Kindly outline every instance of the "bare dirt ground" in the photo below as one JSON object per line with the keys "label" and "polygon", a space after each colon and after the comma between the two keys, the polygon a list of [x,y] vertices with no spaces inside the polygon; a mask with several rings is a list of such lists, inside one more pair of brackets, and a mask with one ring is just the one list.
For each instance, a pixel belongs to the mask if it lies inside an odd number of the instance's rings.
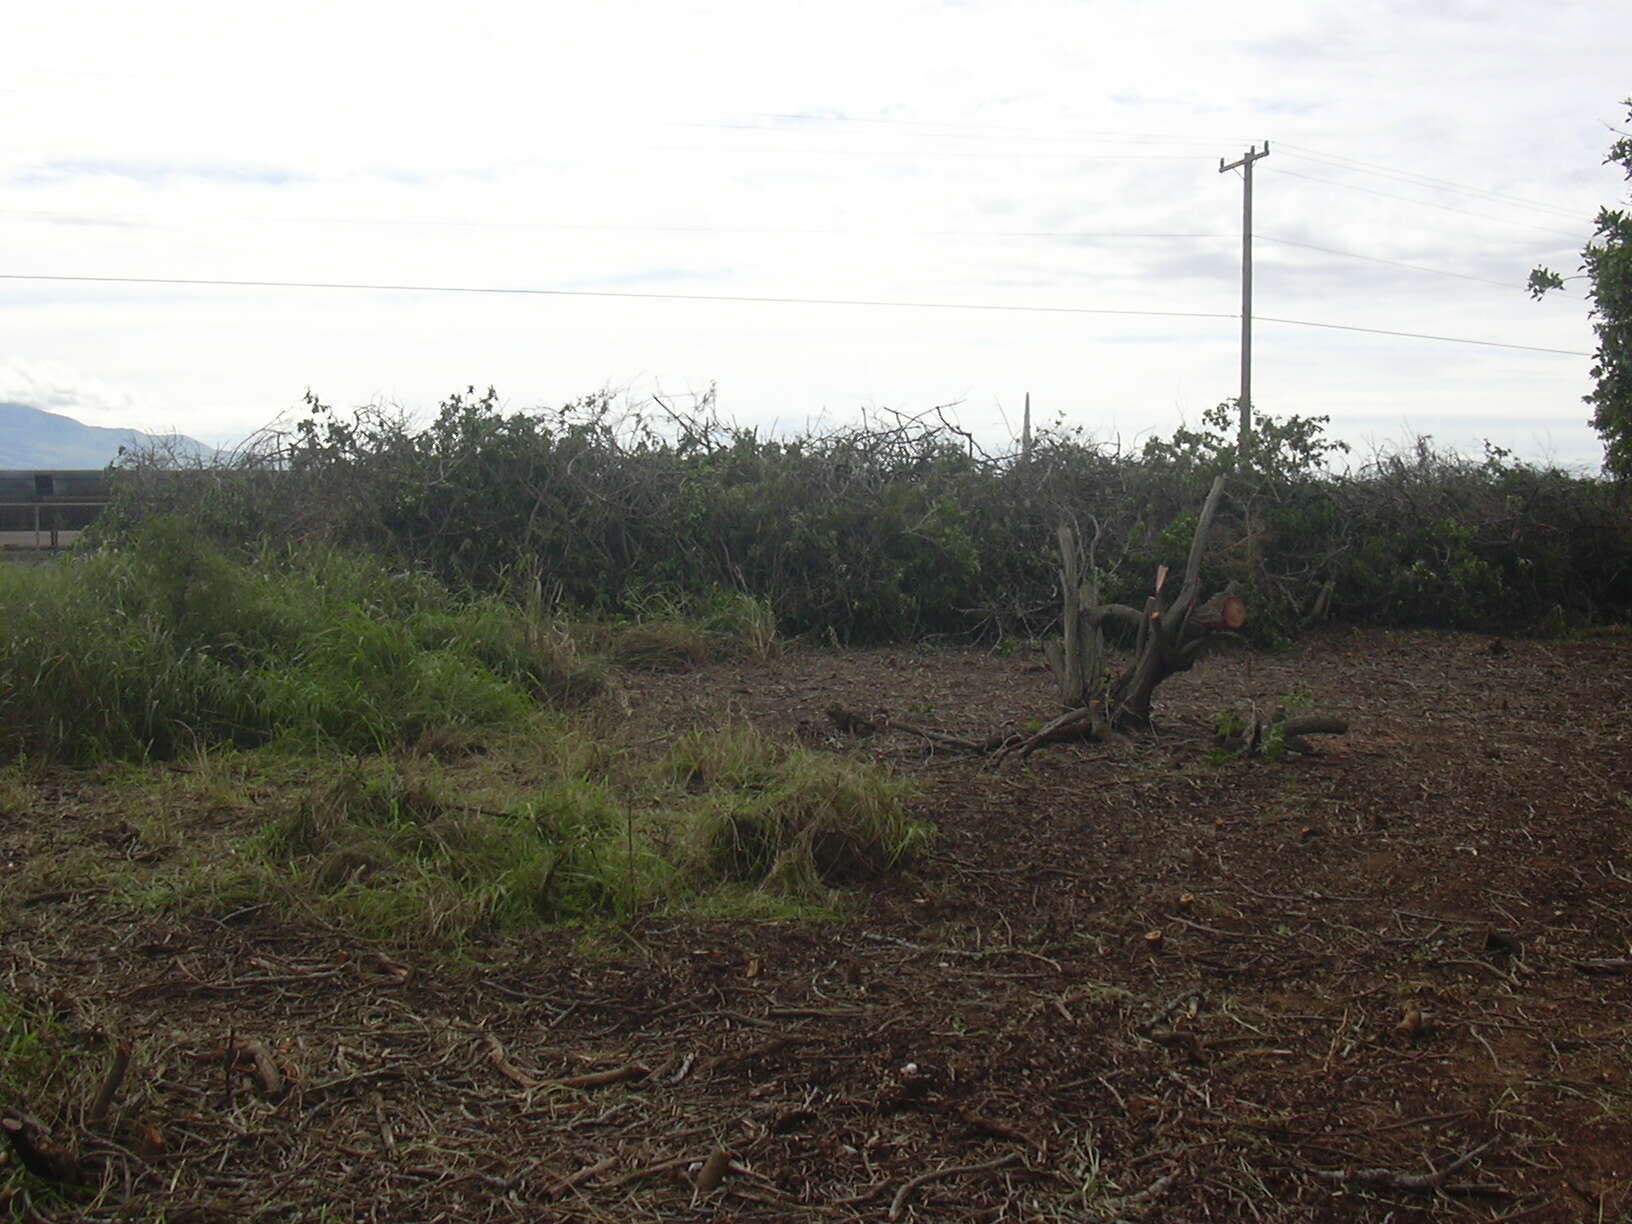
{"label": "bare dirt ground", "polygon": [[[998,768],[894,734],[839,740],[822,714],[833,703],[973,735],[1050,716],[1052,687],[1033,659],[959,651],[808,652],[632,682],[632,744],[734,719],[835,751],[875,754],[918,781],[935,844],[908,872],[860,887],[845,921],[777,924],[648,919],[610,933],[547,932],[477,950],[475,967],[417,964],[299,918],[258,910],[224,923],[134,921],[76,893],[24,899],[24,920],[0,955],[7,990],[54,1006],[100,1065],[108,1028],[134,1045],[117,1142],[88,1143],[106,1163],[106,1189],[57,1195],[13,1178],[9,1209],[17,1217],[188,1220],[910,1220],[1615,1221],[1632,1214],[1632,635],[1543,642],[1337,629],[1279,655],[1223,655],[1158,690],[1159,735],[1142,741],[1052,748]],[[1300,691],[1353,726],[1313,758],[1209,764],[1211,714]],[[122,854],[71,778],[34,820],[56,822],[58,842]],[[253,1041],[272,1065],[255,1074]]]}

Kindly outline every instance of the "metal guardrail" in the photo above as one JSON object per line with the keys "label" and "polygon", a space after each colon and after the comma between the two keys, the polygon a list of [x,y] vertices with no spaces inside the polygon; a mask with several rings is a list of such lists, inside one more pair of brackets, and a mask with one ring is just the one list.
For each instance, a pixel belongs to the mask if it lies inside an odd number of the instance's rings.
{"label": "metal guardrail", "polygon": [[59,548],[59,532],[63,530],[82,530],[74,528],[65,529],[55,522],[42,525],[40,510],[70,507],[107,507],[109,499],[84,500],[78,499],[53,499],[47,500],[38,500],[15,502],[0,502],[0,510],[33,508],[33,531],[36,550],[40,549],[42,532],[48,533],[50,540],[49,547],[54,551]]}

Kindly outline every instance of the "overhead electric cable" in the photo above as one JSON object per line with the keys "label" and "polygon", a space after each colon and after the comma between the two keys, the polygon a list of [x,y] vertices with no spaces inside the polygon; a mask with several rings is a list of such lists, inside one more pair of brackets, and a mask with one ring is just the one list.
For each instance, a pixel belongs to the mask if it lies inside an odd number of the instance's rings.
{"label": "overhead electric cable", "polygon": [[[231,216],[216,213],[187,220],[252,224],[295,224],[397,227],[419,226],[481,229],[637,233],[692,233],[699,234],[787,236],[852,236],[988,239],[1162,240],[1206,240],[1234,238],[1231,234],[1191,232],[1087,231],[912,230],[883,227],[786,227],[752,226],[598,224],[515,221],[490,221],[453,218],[414,218]],[[130,222],[175,228],[154,218],[139,214],[0,209],[0,215],[61,220],[81,224],[103,221],[111,223]]]}
{"label": "overhead electric cable", "polygon": [[1471,345],[1581,357],[1592,357],[1587,352],[1469,338],[1303,320],[1256,315],[1256,321],[1315,328]]}
{"label": "overhead electric cable", "polygon": [[1278,146],[1303,159],[1353,172],[1369,174],[1411,184],[1476,196],[1497,202],[1555,215],[1567,219],[1575,219],[1580,215],[1577,210],[1530,200],[1454,181],[1378,165],[1338,155],[1326,154],[1298,145],[1283,142]]}
{"label": "overhead electric cable", "polygon": [[[521,287],[425,285],[376,283],[100,276],[0,273],[0,280],[69,283],[154,285],[187,287],[261,288],[480,295],[564,297],[891,308],[1237,320],[1238,313],[943,302],[753,295],[735,295],[594,290],[545,289]],[[1293,319],[1255,316],[1267,322],[1589,358],[1591,353],[1538,346]]]}
{"label": "overhead electric cable", "polygon": [[[759,131],[814,131],[819,124],[837,124],[946,129],[948,134],[990,132],[1042,141],[1104,141],[1176,144],[1210,148],[1222,138],[1204,138],[1168,133],[1111,132],[1103,129],[1044,133],[1040,128],[1011,125],[975,124],[944,121],[764,113],[759,116],[784,125],[775,127],[746,123],[685,123],[680,126]],[[1575,210],[1515,196],[1470,184],[1388,167],[1283,141],[1277,146],[1308,160],[1357,173],[1371,174],[1405,183],[1477,196],[1488,200],[1569,219],[1577,217]]]}
{"label": "overhead electric cable", "polygon": [[999,132],[1007,136],[1023,135],[1033,139],[1053,141],[1095,139],[1145,143],[1162,142],[1209,146],[1213,141],[1190,135],[1128,132],[1103,129],[1045,132],[1037,127],[1002,124],[975,124],[957,121],[922,120],[845,116],[823,116],[770,112],[755,112],[754,117],[776,121],[783,126],[769,128],[759,125],[716,123],[684,123],[679,126],[728,127],[762,131],[784,131],[815,130],[814,125],[822,124],[945,129],[951,132]]}
{"label": "overhead electric cable", "polygon": [[[800,227],[622,224],[484,220],[427,217],[417,218],[230,216],[219,214],[167,223],[139,214],[0,209],[0,215],[88,224],[103,222],[111,224],[130,223],[177,230],[190,220],[218,223],[357,226],[362,227],[443,227],[455,229],[720,235],[872,237],[949,239],[986,241],[1041,240],[1084,242],[1135,241],[1235,241],[1235,234],[1191,232],[1060,230],[918,230],[881,227]],[[1511,289],[1518,284],[1289,238],[1260,234],[1262,241]]]}
{"label": "overhead electric cable", "polygon": [[1407,269],[1415,271],[1488,284],[1508,289],[1524,287],[1520,281],[1505,281],[1379,257],[1302,241],[1259,234],[1259,238],[1263,241]]}
{"label": "overhead electric cable", "polygon": [[1429,208],[1437,209],[1491,222],[1553,234],[1579,241],[1583,235],[1520,221],[1490,216],[1435,202],[1396,195],[1355,184],[1313,176],[1278,168],[1275,173],[1282,176],[1291,177]]}
{"label": "overhead electric cable", "polygon": [[891,149],[885,150],[824,148],[815,146],[796,148],[728,148],[720,146],[691,147],[666,146],[657,148],[656,152],[678,152],[692,154],[759,154],[763,155],[888,157],[909,158],[1036,159],[1125,161],[1180,161],[1207,160],[1203,154],[1159,153],[1103,153],[1072,150],[1044,151],[1010,149],[994,151],[933,148],[927,149]]}
{"label": "overhead electric cable", "polygon": [[181,278],[55,275],[0,273],[0,280],[213,287],[336,290],[387,292],[601,298],[763,304],[782,304],[1097,315],[1225,319],[1239,317],[1226,312],[1171,311],[1027,305],[780,296],[642,292],[632,291],[549,289],[522,287],[422,285],[408,284]]}

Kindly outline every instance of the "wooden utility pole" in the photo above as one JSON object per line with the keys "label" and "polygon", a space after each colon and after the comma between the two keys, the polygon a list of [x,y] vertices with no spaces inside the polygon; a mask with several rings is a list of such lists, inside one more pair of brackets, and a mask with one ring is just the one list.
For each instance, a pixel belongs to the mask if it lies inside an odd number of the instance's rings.
{"label": "wooden utility pole", "polygon": [[1240,463],[1244,466],[1249,452],[1251,433],[1251,350],[1252,320],[1252,197],[1253,163],[1269,155],[1269,144],[1266,139],[1261,152],[1251,145],[1242,158],[1226,165],[1221,156],[1219,172],[1223,173],[1236,168],[1242,168],[1244,185],[1243,206],[1242,289],[1239,407],[1240,413],[1239,452]]}

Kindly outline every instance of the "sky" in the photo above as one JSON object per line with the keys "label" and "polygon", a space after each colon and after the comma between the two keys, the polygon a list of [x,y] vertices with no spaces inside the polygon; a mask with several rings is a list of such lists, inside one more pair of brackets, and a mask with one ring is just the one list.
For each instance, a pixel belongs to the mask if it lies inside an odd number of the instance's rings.
{"label": "sky", "polygon": [[713,385],[721,415],[783,434],[941,407],[994,451],[1011,445],[1029,392],[1035,416],[1132,449],[1239,393],[1242,177],[1219,166],[1269,142],[1254,170],[1253,404],[1259,412],[1327,416],[1357,463],[1421,436],[1476,457],[1487,440],[1528,460],[1596,471],[1603,447],[1588,423],[1592,334],[1582,282],[1534,303],[1523,285],[1537,263],[1574,274],[1598,208],[1626,200],[1626,180],[1603,160],[1632,88],[1632,25],[1622,0],[1263,0],[1250,6],[1168,0],[946,0],[498,3],[53,3],[9,12],[0,68],[0,396],[103,425],[175,432],[227,446],[298,412],[307,388],[340,409],[387,402],[424,418],[452,391],[494,385],[510,410],[546,409],[609,388],[625,403],[687,405]]}

